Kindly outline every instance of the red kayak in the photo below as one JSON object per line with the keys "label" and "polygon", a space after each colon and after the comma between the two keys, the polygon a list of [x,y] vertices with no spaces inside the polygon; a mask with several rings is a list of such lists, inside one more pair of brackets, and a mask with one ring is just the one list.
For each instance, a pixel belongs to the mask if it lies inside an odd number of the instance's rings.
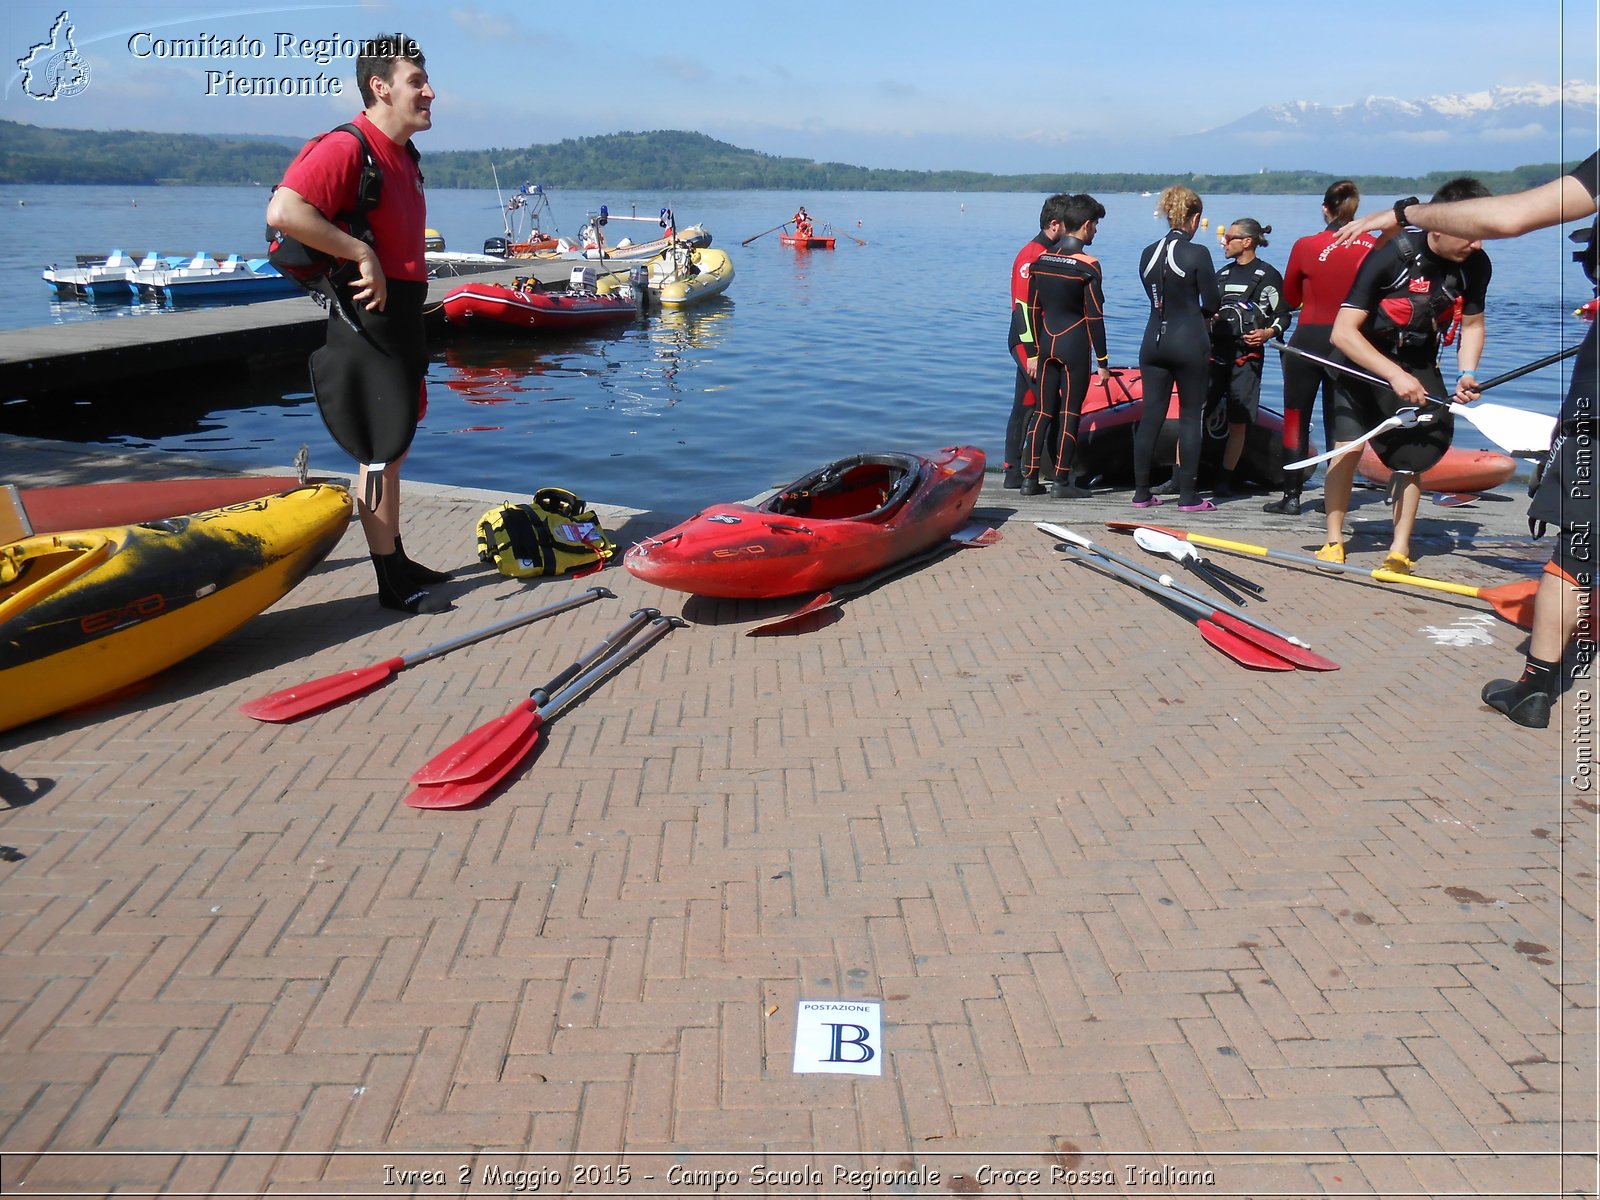
{"label": "red kayak", "polygon": [[[1108,484],[1131,484],[1133,477],[1133,440],[1143,409],[1142,373],[1136,368],[1113,368],[1111,382],[1103,387],[1096,376],[1091,382],[1086,396],[1073,472],[1082,478]],[[1248,432],[1238,471],[1239,482],[1273,488],[1280,485],[1283,461],[1282,416],[1262,404]],[[1220,463],[1227,435],[1226,416],[1219,412],[1207,425],[1203,442],[1199,479],[1203,488]],[[1155,454],[1157,469],[1153,482],[1161,483],[1175,462],[1178,430],[1178,402],[1175,388]]]}
{"label": "red kayak", "polygon": [[0,486],[0,544],[30,536],[140,523],[249,502],[298,488],[301,482],[294,476],[223,476],[219,477],[107,483],[38,488],[18,488],[11,485]]}
{"label": "red kayak", "polygon": [[486,283],[466,283],[451,290],[442,301],[446,322],[451,326],[481,328],[485,326],[544,331],[571,331],[587,329],[636,316],[639,309],[638,297],[630,288],[623,288],[606,295],[570,290],[548,291],[519,290],[505,285]]}
{"label": "red kayak", "polygon": [[[1517,469],[1515,460],[1501,453],[1484,449],[1474,450],[1451,447],[1436,465],[1421,473],[1421,486],[1426,490],[1453,493],[1481,492],[1493,489],[1511,478]],[[1382,462],[1369,442],[1362,450],[1357,470],[1363,477],[1378,484],[1388,484],[1393,474]]]}
{"label": "red kayak", "polygon": [[832,237],[783,233],[780,237],[781,244],[801,249],[834,249],[836,239]]}
{"label": "red kayak", "polygon": [[712,597],[767,598],[821,591],[862,578],[944,541],[966,524],[979,495],[986,461],[981,448],[947,447],[931,457],[895,452],[862,454],[839,460],[803,477],[757,506],[738,503],[711,506],[670,530],[635,545],[623,558],[628,571],[647,583]]}

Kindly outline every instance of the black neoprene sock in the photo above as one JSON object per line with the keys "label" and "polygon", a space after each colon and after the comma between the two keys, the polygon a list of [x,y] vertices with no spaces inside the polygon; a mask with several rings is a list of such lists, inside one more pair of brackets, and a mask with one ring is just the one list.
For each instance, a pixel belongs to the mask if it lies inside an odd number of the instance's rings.
{"label": "black neoprene sock", "polygon": [[401,537],[397,535],[395,539],[394,555],[398,558],[402,570],[413,585],[422,586],[447,582],[451,577],[450,573],[430,569],[409,559],[404,550]]}
{"label": "black neoprene sock", "polygon": [[388,555],[370,554],[378,581],[378,597],[381,606],[412,614],[444,612],[450,605],[443,598],[414,583],[404,574],[403,561],[397,551]]}

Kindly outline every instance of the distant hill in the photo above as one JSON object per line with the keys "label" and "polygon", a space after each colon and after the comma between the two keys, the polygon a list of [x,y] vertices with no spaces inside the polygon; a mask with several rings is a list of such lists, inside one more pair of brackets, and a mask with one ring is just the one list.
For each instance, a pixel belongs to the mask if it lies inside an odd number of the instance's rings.
{"label": "distant hill", "polygon": [[[767,155],[687,131],[620,132],[529,147],[423,153],[429,187],[492,188],[496,177],[507,187],[527,180],[554,188],[626,189],[661,193],[697,189],[752,189],[822,191],[1142,192],[1180,181],[1208,194],[1320,194],[1338,175],[1308,171],[1273,171],[1250,174],[1108,173],[1000,175],[979,172],[890,170]],[[0,183],[111,185],[270,185],[278,180],[303,138],[48,129],[0,120]],[[1561,168],[1547,162],[1479,175],[1496,192],[1519,190],[1554,177]],[[1362,189],[1375,194],[1412,191],[1425,195],[1458,170],[1421,176],[1361,177]]]}

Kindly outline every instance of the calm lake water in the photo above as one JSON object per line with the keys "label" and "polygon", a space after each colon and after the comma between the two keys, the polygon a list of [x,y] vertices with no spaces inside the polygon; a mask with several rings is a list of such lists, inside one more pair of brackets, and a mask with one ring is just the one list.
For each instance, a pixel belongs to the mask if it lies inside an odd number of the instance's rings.
{"label": "calm lake water", "polygon": [[[569,487],[592,501],[677,512],[778,486],[831,459],[872,448],[918,450],[961,442],[983,446],[997,470],[1014,372],[1005,351],[1010,263],[1018,248],[1036,231],[1041,196],[1036,194],[706,192],[658,196],[551,194],[554,227],[574,238],[589,207],[650,216],[670,201],[681,225],[704,224],[733,258],[737,276],[724,296],[682,313],[653,314],[595,337],[454,339],[431,347],[430,408],[407,463],[409,478],[522,492],[550,484]],[[96,307],[53,300],[38,271],[52,261],[69,266],[76,253],[158,250],[259,253],[267,188],[0,187],[8,227],[0,244],[0,328],[87,320],[163,320],[154,306]],[[254,465],[285,465],[306,442],[314,470],[346,474],[353,465],[324,432],[302,370],[248,377],[197,375],[192,384],[159,397],[126,393],[114,379],[73,405],[0,404],[0,431],[220,457]],[[1561,230],[1489,246],[1496,267],[1490,293],[1485,374],[1502,372],[1579,340],[1584,328],[1571,312],[1590,295]],[[1093,250],[1105,264],[1111,361],[1134,365],[1146,311],[1135,275],[1138,251],[1163,231],[1151,196],[1103,195],[1108,212]],[[1294,239],[1319,228],[1318,197],[1206,197],[1211,226],[1196,236],[1222,264],[1215,223],[1250,215],[1275,229],[1262,256],[1282,270]],[[494,191],[430,191],[430,222],[455,250],[475,251],[503,225]],[[835,251],[796,252],[770,234],[743,248],[739,242],[785,220],[800,203],[840,232]],[[1554,413],[1566,386],[1566,362],[1498,388],[1493,399]],[[1270,355],[1263,401],[1276,409],[1281,377]],[[1483,445],[1474,429],[1458,421],[1458,444]],[[635,227],[612,225],[614,238]]]}

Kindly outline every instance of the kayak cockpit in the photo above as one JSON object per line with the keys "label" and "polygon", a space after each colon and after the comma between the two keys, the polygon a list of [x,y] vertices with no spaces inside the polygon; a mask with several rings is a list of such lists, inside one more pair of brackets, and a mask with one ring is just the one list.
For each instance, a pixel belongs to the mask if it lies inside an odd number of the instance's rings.
{"label": "kayak cockpit", "polygon": [[925,461],[915,455],[887,452],[863,454],[837,461],[795,482],[762,507],[769,513],[822,520],[885,520],[902,506],[921,480]]}

